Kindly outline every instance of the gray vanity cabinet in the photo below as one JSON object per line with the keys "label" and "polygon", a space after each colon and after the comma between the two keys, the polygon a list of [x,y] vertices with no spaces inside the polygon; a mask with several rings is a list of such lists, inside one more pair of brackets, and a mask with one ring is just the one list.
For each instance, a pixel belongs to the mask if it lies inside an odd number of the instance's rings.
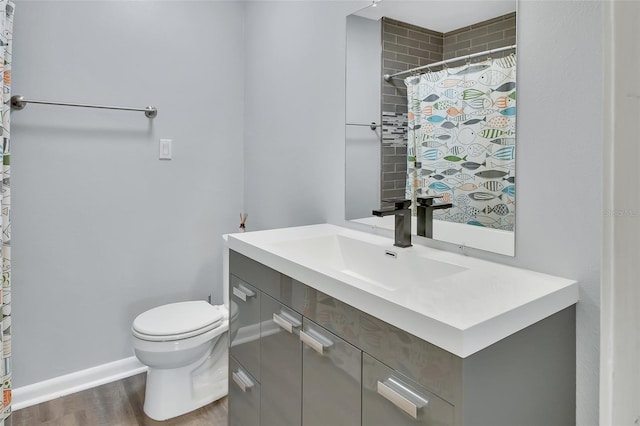
{"label": "gray vanity cabinet", "polygon": [[461,358],[388,323],[313,288],[313,283],[302,283],[232,250],[229,254],[231,310],[237,309],[238,317],[231,324],[229,418],[231,426],[401,426],[408,425],[451,426],[562,426],[575,424],[575,306],[566,308],[465,358]]}
{"label": "gray vanity cabinet", "polygon": [[328,425],[337,426],[361,425],[361,372],[362,352],[334,334],[304,317],[300,337],[304,345],[302,361],[303,366],[302,373],[302,426],[324,426]]}
{"label": "gray vanity cabinet", "polygon": [[237,309],[238,313],[237,318],[231,326],[232,330],[230,345],[230,353],[247,371],[250,374],[259,381],[260,377],[260,302],[261,292],[250,284],[231,274],[230,279],[230,292],[232,305],[232,310]]}
{"label": "gray vanity cabinet", "polygon": [[412,425],[437,426],[447,426],[453,424],[453,406],[435,395],[419,384],[365,353],[363,357],[362,370],[362,426],[408,426]]}
{"label": "gray vanity cabinet", "polygon": [[302,323],[302,316],[264,293],[261,296],[261,337],[260,341],[261,359],[261,399],[260,424],[266,426],[270,425],[291,426],[299,425],[301,417],[302,373],[302,346],[299,336]]}
{"label": "gray vanity cabinet", "polygon": [[253,377],[232,357],[229,359],[229,396],[228,400],[229,426],[258,426],[260,423],[259,419],[260,413],[260,383]]}

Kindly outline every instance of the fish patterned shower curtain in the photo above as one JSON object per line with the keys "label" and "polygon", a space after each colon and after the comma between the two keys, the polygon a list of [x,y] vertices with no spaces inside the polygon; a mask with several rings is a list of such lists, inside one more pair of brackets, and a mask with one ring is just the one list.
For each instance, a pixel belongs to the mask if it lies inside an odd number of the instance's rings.
{"label": "fish patterned shower curtain", "polygon": [[2,331],[0,335],[2,342],[2,358],[0,364],[0,372],[2,376],[2,405],[0,413],[0,426],[11,423],[11,402],[12,398],[11,375],[11,251],[10,241],[11,237],[10,210],[10,132],[11,66],[14,4],[5,0],[0,0],[0,51],[3,57],[1,62],[2,68],[1,92],[2,98],[2,150],[0,154],[2,158],[2,180],[0,184],[1,203],[2,237],[2,290],[0,294],[2,310]]}
{"label": "fish patterned shower curtain", "polygon": [[451,202],[454,208],[433,211],[435,219],[512,231],[515,223],[516,87],[516,55],[512,54],[502,58],[488,60],[406,78],[408,105],[408,140],[406,196],[415,208],[417,195],[440,195],[438,202]]}

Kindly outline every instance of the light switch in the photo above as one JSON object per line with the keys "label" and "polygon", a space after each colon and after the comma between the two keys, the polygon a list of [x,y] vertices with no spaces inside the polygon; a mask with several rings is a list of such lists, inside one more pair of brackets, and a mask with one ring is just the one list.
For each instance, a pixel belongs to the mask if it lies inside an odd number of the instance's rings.
{"label": "light switch", "polygon": [[172,159],[172,140],[170,139],[160,139],[159,144],[159,159],[163,159],[168,160]]}

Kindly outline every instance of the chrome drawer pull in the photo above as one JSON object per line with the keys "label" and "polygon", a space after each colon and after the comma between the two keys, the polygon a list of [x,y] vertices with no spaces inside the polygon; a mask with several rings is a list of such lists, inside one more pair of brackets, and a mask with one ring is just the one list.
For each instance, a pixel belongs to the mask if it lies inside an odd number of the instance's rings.
{"label": "chrome drawer pull", "polygon": [[[311,330],[305,332],[300,330],[300,340],[306,345],[321,355],[323,355],[325,350],[329,348],[333,345],[333,342],[323,336],[319,335],[319,333],[315,333]],[[314,334],[315,336],[311,335]]]}
{"label": "chrome drawer pull", "polygon": [[377,393],[414,418],[417,419],[420,408],[421,409],[428,405],[428,400],[403,384],[397,381],[393,378],[389,378],[383,382],[378,380],[377,385]]}
{"label": "chrome drawer pull", "polygon": [[295,318],[285,312],[281,312],[280,314],[276,313],[273,313],[273,321],[282,328],[288,332],[292,333],[294,328],[297,328],[301,326],[301,322]]}
{"label": "chrome drawer pull", "polygon": [[240,283],[237,287],[233,287],[233,294],[237,297],[243,301],[247,301],[247,298],[253,297],[257,294],[255,292],[249,289],[241,284]]}
{"label": "chrome drawer pull", "polygon": [[232,373],[232,379],[244,393],[251,390],[255,384],[248,375],[241,370]]}

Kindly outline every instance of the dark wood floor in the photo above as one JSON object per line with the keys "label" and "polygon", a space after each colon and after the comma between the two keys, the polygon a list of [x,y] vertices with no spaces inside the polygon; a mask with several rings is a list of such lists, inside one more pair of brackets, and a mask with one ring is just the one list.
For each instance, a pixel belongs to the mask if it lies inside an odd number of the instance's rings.
{"label": "dark wood floor", "polygon": [[161,425],[171,426],[175,425],[186,426],[220,426],[227,425],[227,397],[185,415],[163,422],[154,421],[145,415],[142,408],[144,399],[146,374],[145,373],[63,397],[16,411],[12,415],[12,426],[52,425],[59,426],[114,426]]}

